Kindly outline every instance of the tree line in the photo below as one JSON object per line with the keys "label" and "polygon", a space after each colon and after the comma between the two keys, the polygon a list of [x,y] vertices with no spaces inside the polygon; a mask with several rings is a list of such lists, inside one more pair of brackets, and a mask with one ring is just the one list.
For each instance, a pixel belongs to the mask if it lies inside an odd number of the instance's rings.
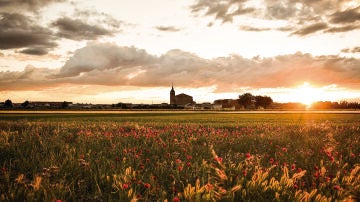
{"label": "tree line", "polygon": [[239,95],[238,103],[243,106],[244,106],[245,109],[257,108],[255,109],[262,108],[268,108],[273,102],[272,98],[268,96],[263,96],[259,95],[255,96],[250,93],[245,93],[241,95]]}

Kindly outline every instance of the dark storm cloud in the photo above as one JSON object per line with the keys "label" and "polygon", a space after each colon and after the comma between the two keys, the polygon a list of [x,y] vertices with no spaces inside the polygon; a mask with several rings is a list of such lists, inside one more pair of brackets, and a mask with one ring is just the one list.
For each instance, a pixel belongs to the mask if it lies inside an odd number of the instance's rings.
{"label": "dark storm cloud", "polygon": [[326,23],[319,22],[321,23],[317,23],[312,25],[307,26],[296,31],[291,34],[296,35],[304,36],[307,35],[312,34],[319,31],[324,30],[329,27],[328,26]]}
{"label": "dark storm cloud", "polygon": [[159,26],[155,27],[157,30],[165,32],[176,32],[180,31],[180,29],[173,26]]}
{"label": "dark storm cloud", "polygon": [[347,23],[353,23],[360,20],[360,6],[358,7],[353,9],[349,9],[341,12],[340,11],[335,13],[330,16],[330,22],[338,24]]}
{"label": "dark storm cloud", "polygon": [[52,36],[52,31],[46,28],[37,25],[28,17],[20,14],[12,13],[0,13],[0,49],[26,48],[32,48],[37,47],[38,49],[47,50],[51,49],[57,46],[55,42],[55,37]]}
{"label": "dark storm cloud", "polygon": [[78,19],[71,19],[67,17],[64,17],[59,19],[52,23],[54,27],[58,28],[58,36],[74,40],[88,40],[95,39],[99,37],[108,35],[108,36],[113,34],[111,31],[104,28],[99,25],[91,25]]}
{"label": "dark storm cloud", "polygon": [[216,92],[229,92],[245,86],[257,88],[290,87],[297,83],[302,83],[306,81],[323,86],[332,84],[355,89],[359,89],[360,77],[360,60],[355,58],[346,58],[338,56],[313,56],[309,54],[298,53],[267,58],[254,57],[250,59],[235,55],[210,59],[205,59],[191,53],[180,50],[172,50],[160,56],[151,55],[144,50],[133,47],[123,47],[112,44],[91,44],[86,47],[75,51],[74,55],[60,69],[54,70],[43,68],[28,68],[21,72],[0,72],[0,90],[29,90],[35,88],[44,88],[50,86],[60,86],[65,84],[78,85],[127,86],[140,86],[144,87],[167,86],[172,82],[183,87],[196,87],[217,86]]}

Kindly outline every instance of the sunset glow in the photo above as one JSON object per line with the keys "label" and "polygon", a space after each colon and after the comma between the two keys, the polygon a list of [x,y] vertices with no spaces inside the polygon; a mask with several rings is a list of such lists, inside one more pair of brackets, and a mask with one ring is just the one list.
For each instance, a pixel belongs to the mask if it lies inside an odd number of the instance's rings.
{"label": "sunset glow", "polygon": [[360,4],[358,0],[323,0],[315,1],[299,0],[293,1],[247,0],[243,1],[163,0],[146,1],[136,0],[128,1],[97,0],[61,1],[56,0],[26,1],[15,0],[2,3],[0,9],[0,103],[9,98],[15,102],[47,100],[98,103],[116,103],[122,101],[137,103],[156,103],[169,102],[168,90],[172,82],[178,91],[189,94],[198,102],[212,102],[216,99],[235,99],[241,94],[249,92],[255,95],[267,95],[272,97],[275,102],[300,102],[308,105],[317,101],[338,101],[343,100],[360,101],[360,11]]}

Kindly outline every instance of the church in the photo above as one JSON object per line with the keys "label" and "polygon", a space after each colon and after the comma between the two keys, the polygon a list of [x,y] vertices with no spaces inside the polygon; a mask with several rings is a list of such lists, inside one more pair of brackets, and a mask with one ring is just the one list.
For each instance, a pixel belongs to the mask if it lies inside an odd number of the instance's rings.
{"label": "church", "polygon": [[193,97],[186,94],[182,93],[178,95],[175,95],[175,91],[173,85],[170,91],[170,105],[185,106],[187,104],[194,104]]}

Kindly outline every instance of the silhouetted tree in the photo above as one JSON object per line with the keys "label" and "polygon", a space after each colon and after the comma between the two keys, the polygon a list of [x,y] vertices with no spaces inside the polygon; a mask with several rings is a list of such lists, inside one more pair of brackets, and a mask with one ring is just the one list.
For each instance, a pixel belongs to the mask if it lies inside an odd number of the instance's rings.
{"label": "silhouetted tree", "polygon": [[26,101],[21,104],[22,107],[25,108],[29,107],[30,102],[26,100]]}
{"label": "silhouetted tree", "polygon": [[68,108],[69,106],[69,102],[64,101],[61,106],[63,108]]}
{"label": "silhouetted tree", "polygon": [[9,99],[7,99],[4,104],[4,107],[7,108],[12,108],[13,106],[13,104],[11,100]]}
{"label": "silhouetted tree", "polygon": [[245,108],[249,108],[251,106],[255,103],[255,97],[250,93],[246,93],[241,95],[240,95],[238,100],[239,104],[244,106]]}
{"label": "silhouetted tree", "polygon": [[273,102],[272,98],[267,96],[256,96],[255,99],[255,106],[257,107],[261,107],[266,108],[272,104]]}

